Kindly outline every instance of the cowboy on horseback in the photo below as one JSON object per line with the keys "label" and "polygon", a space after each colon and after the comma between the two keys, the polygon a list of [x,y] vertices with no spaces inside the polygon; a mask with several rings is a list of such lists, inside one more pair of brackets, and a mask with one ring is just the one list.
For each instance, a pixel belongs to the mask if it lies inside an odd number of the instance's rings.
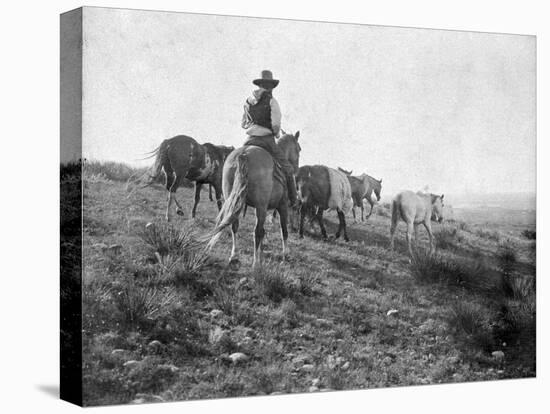
{"label": "cowboy on horseback", "polygon": [[294,176],[295,172],[293,167],[286,158],[285,156],[277,146],[275,140],[281,130],[281,111],[278,103],[272,94],[273,89],[278,85],[279,80],[273,79],[272,71],[267,70],[261,71],[261,78],[253,80],[253,83],[259,87],[246,101],[244,107],[244,112],[241,125],[246,131],[248,137],[243,145],[253,145],[261,147],[270,153],[274,159],[282,168],[286,178],[288,193],[288,197],[291,205],[295,206],[297,199],[296,185]]}

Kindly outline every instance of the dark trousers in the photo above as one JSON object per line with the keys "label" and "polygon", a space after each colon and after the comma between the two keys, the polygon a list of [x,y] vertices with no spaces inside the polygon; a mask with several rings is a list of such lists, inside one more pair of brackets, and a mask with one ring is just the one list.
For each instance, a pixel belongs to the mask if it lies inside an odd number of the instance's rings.
{"label": "dark trousers", "polygon": [[274,135],[268,135],[264,136],[249,136],[243,145],[252,145],[260,147],[264,149],[270,153],[276,161],[277,163],[281,165],[284,171],[285,175],[294,175],[294,169],[293,167],[276,144],[275,140]]}

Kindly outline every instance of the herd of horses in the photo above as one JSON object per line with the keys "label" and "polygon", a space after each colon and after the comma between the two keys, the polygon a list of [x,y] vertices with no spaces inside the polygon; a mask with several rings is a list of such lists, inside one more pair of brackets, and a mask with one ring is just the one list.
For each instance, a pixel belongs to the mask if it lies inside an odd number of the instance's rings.
{"label": "herd of horses", "polygon": [[[170,220],[172,202],[176,204],[176,214],[183,215],[183,209],[176,197],[176,191],[187,180],[195,183],[195,196],[191,217],[195,217],[203,185],[209,184],[210,194],[213,187],[219,212],[214,229],[208,236],[208,249],[213,247],[225,229],[230,227],[232,236],[232,247],[229,261],[232,266],[239,263],[238,241],[239,217],[245,213],[248,206],[255,208],[256,222],[254,233],[254,249],[253,266],[261,265],[262,245],[265,234],[264,226],[269,209],[279,214],[283,261],[288,249],[288,228],[290,212],[295,209],[299,215],[299,236],[304,236],[304,222],[307,217],[318,222],[323,238],[328,239],[323,219],[324,211],[335,210],[338,216],[339,224],[335,237],[342,235],[348,241],[345,217],[351,210],[356,221],[355,207],[361,208],[361,220],[364,220],[364,200],[371,205],[367,218],[372,214],[374,204],[380,201],[383,182],[365,174],[357,176],[341,168],[335,169],[322,165],[299,166],[301,148],[299,143],[300,131],[293,134],[283,132],[275,143],[293,167],[298,194],[297,206],[290,207],[285,180],[281,178],[280,168],[265,149],[255,146],[245,146],[237,148],[208,143],[200,144],[190,136],[180,135],[163,141],[160,146],[150,153],[149,157],[155,157],[155,162],[149,173],[149,178],[145,186],[157,182],[163,172],[165,177],[165,186],[168,193],[166,220]],[[441,222],[443,218],[443,195],[406,191],[402,191],[394,197],[391,204],[390,246],[393,250],[396,226],[401,219],[407,224],[407,240],[409,252],[412,256],[412,236],[414,231],[416,240],[418,226],[423,225],[428,232],[431,252],[435,250],[431,220]]]}

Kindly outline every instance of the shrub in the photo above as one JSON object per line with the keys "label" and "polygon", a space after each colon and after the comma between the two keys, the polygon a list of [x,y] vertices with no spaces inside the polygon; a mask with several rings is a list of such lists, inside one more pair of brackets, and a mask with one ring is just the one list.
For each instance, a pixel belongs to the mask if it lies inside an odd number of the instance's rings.
{"label": "shrub", "polygon": [[493,230],[481,228],[478,228],[475,232],[475,233],[478,237],[498,242],[500,242],[501,238],[501,233],[497,230]]}
{"label": "shrub", "polygon": [[299,290],[291,278],[288,270],[279,265],[271,265],[265,264],[261,268],[255,269],[253,272],[254,286],[259,293],[274,302],[278,303],[287,298],[294,298]]}
{"label": "shrub", "polygon": [[299,322],[297,307],[296,303],[290,299],[287,298],[282,301],[280,305],[272,315],[273,317],[273,323],[278,326],[283,326],[283,327],[292,329],[298,326]]}
{"label": "shrub", "polygon": [[457,228],[447,225],[443,225],[440,229],[435,235],[436,244],[438,248],[449,250],[457,247],[457,243],[462,241],[462,237],[459,233]]}
{"label": "shrub", "polygon": [[196,277],[206,263],[208,256],[201,242],[197,241],[197,234],[195,230],[190,227],[185,227],[178,229],[167,223],[158,222],[160,223],[150,223],[140,235],[143,241],[149,245],[153,250],[159,265],[161,275],[165,278],[171,276],[173,272],[177,282],[184,282]]}
{"label": "shrub", "polygon": [[474,344],[483,350],[488,352],[494,349],[495,342],[492,330],[491,319],[487,309],[478,304],[467,302],[458,302],[453,305],[449,319],[450,326],[454,327],[458,334],[462,334],[461,339]]}
{"label": "shrub", "polygon": [[146,168],[135,168],[123,163],[110,161],[102,162],[94,160],[91,161],[85,160],[82,168],[84,179],[88,181],[104,180],[119,181],[125,182],[132,177],[139,176],[146,172]]}
{"label": "shrub", "polygon": [[533,230],[526,229],[521,232],[522,236],[530,240],[536,240],[536,232],[537,231]]}
{"label": "shrub", "polygon": [[412,259],[411,267],[412,273],[416,280],[422,283],[439,283],[447,285],[462,287],[474,291],[487,294],[496,294],[500,292],[500,277],[498,272],[493,272],[487,267],[483,261],[479,260],[456,259],[446,258],[437,254],[430,254],[423,251],[420,251],[415,253]]}
{"label": "shrub", "polygon": [[175,292],[169,289],[162,289],[153,285],[145,286],[141,286],[137,284],[134,277],[130,276],[125,276],[122,281],[113,287],[114,292],[113,297],[116,307],[123,316],[123,321],[130,325],[135,326],[141,324],[155,317],[165,308],[173,304],[177,301],[177,296]]}
{"label": "shrub", "polygon": [[498,253],[498,257],[499,263],[501,267],[504,271],[509,271],[514,264],[517,262],[517,257],[515,249],[512,245],[509,240],[507,240],[499,245]]}

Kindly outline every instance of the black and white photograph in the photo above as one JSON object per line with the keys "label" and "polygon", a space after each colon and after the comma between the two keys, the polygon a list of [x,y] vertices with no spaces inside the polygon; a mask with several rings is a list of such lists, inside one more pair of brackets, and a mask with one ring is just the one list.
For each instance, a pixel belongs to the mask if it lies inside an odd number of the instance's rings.
{"label": "black and white photograph", "polygon": [[532,0],[438,2],[434,0],[371,2],[298,2],[133,0],[73,1],[6,3],[2,17],[3,138],[2,259],[2,409],[6,412],[70,413],[86,409],[122,412],[256,413],[307,412],[462,413],[466,412],[543,413],[549,372],[545,267],[548,130],[549,31],[542,4]]}
{"label": "black and white photograph", "polygon": [[[85,7],[61,15],[61,196],[62,312],[75,313],[62,323],[61,344],[67,376],[60,389],[79,393],[83,406],[126,404],[457,383],[536,377],[536,37],[523,35]],[[81,96],[68,93],[71,82],[79,82]]]}

